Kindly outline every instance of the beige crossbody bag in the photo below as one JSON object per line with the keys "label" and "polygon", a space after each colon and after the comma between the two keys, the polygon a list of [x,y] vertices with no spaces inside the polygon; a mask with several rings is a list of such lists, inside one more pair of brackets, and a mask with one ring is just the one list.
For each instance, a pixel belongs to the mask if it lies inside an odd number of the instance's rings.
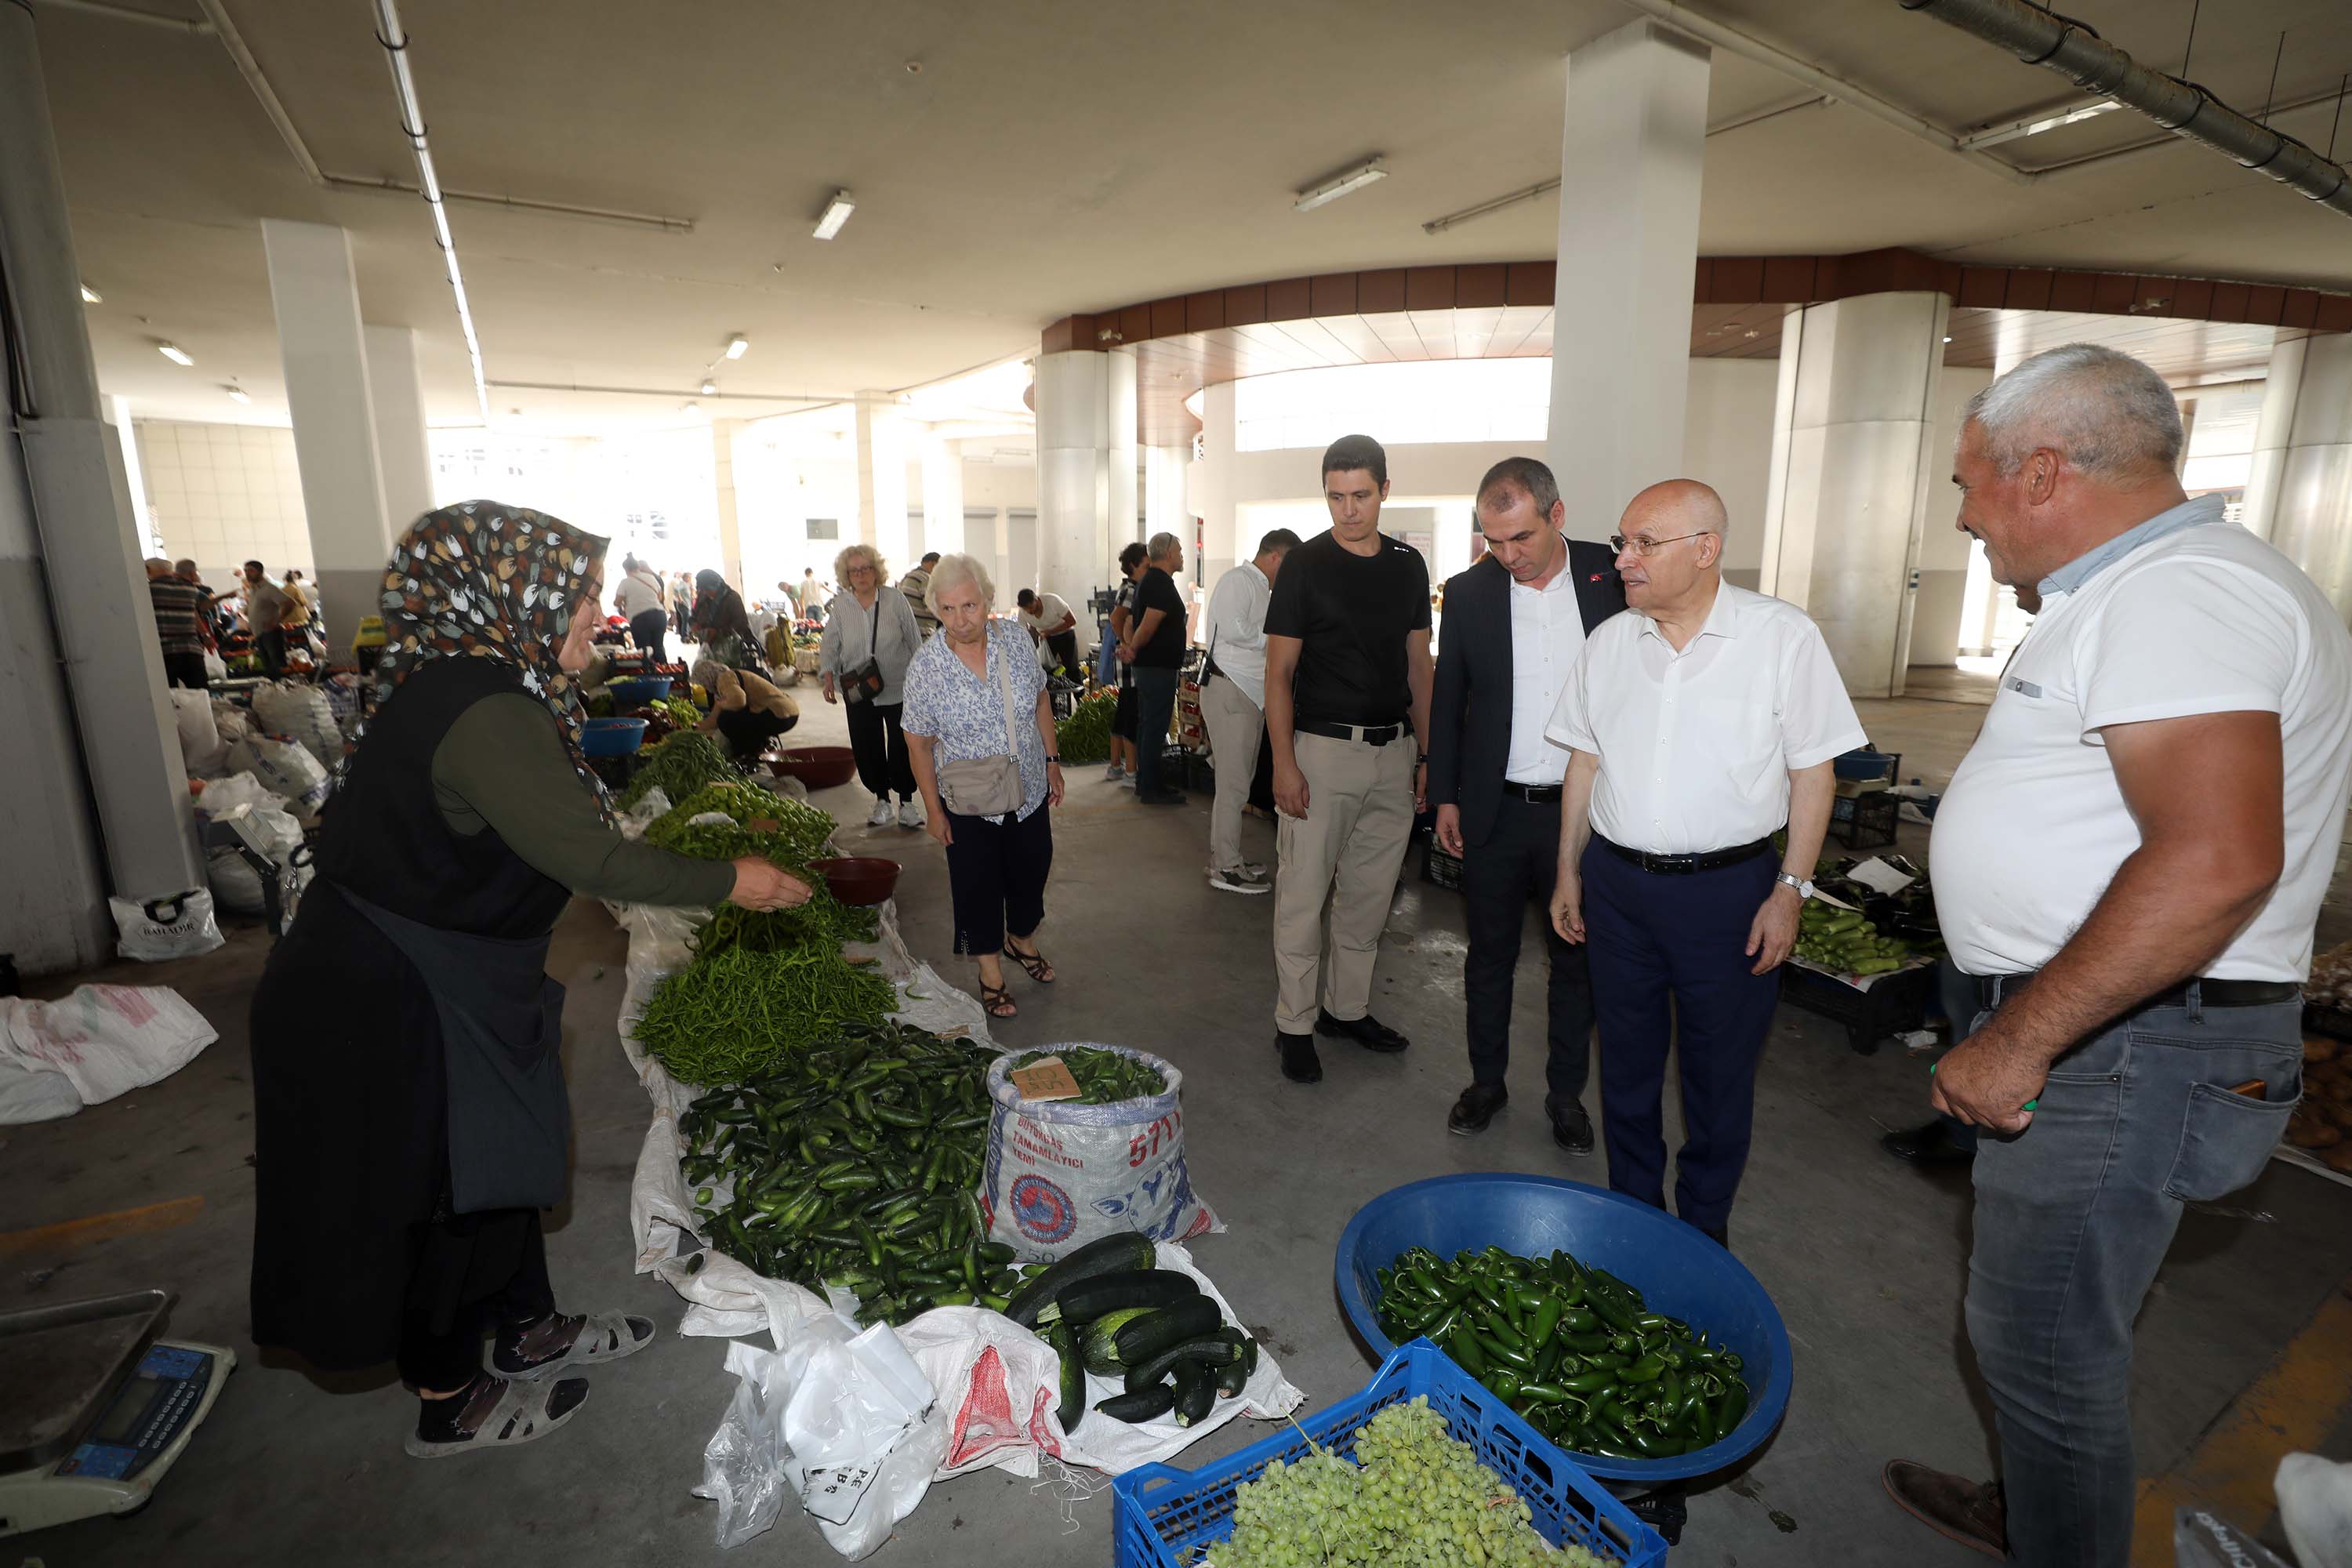
{"label": "beige crossbody bag", "polygon": [[950,762],[939,770],[939,787],[945,806],[955,815],[992,817],[1017,812],[1026,800],[1017,756],[1019,733],[1007,659],[999,659],[995,684],[1003,700],[1009,754]]}

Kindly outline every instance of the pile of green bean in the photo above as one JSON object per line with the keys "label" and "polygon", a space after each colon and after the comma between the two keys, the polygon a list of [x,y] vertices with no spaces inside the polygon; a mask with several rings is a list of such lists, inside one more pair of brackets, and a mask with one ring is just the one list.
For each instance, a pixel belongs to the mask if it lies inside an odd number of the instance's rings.
{"label": "pile of green bean", "polygon": [[830,1042],[789,1055],[762,1074],[698,1099],[681,1120],[682,1174],[693,1185],[701,1235],[717,1249],[764,1275],[819,1289],[831,1282],[858,1293],[863,1321],[899,1322],[934,1306],[980,1303],[1001,1310],[1020,1281],[1011,1247],[987,1241],[985,1219],[976,1197],[990,1117],[985,1084],[988,1058],[964,1044],[905,1026],[883,1024],[841,1028]]}
{"label": "pile of green bean", "polygon": [[1057,1056],[1081,1089],[1076,1098],[1055,1102],[1067,1104],[1105,1105],[1164,1093],[1167,1081],[1160,1072],[1136,1058],[1123,1053],[1085,1046],[1029,1052],[1016,1058],[1010,1066],[1015,1071]]}
{"label": "pile of green bean", "polygon": [[652,705],[665,715],[675,730],[691,730],[702,721],[702,710],[690,700],[674,696],[659,700]]}
{"label": "pile of green bean", "polygon": [[1633,1458],[1662,1458],[1696,1451],[1730,1434],[1746,1415],[1750,1396],[1738,1355],[1679,1320],[1647,1310],[1638,1289],[1557,1249],[1547,1258],[1522,1258],[1491,1247],[1444,1260],[1424,1247],[1411,1248],[1378,1274],[1377,1314],[1382,1331],[1398,1343],[1423,1335],[1547,1436],[1572,1452]]}
{"label": "pile of green bean", "polygon": [[635,773],[618,800],[622,809],[633,808],[652,788],[659,787],[672,803],[683,800],[714,781],[739,777],[727,749],[717,738],[683,728],[639,753]]}
{"label": "pile of green bean", "polygon": [[846,961],[836,941],[820,932],[806,935],[793,945],[761,951],[738,943],[704,955],[661,982],[649,999],[635,1026],[635,1037],[672,1076],[691,1085],[733,1085],[784,1069],[797,1055],[856,1025],[878,1026],[896,1005],[896,990],[876,966]]}
{"label": "pile of green bean", "polygon": [[[646,838],[656,846],[700,858],[732,858],[744,854],[763,854],[782,866],[797,867],[823,854],[837,828],[829,813],[735,778],[708,784],[682,799],[647,829]],[[719,813],[733,819],[734,829],[720,824],[693,824],[693,817]],[[749,843],[750,848],[726,847]],[[707,853],[716,847],[726,853]]]}
{"label": "pile of green bean", "polygon": [[1111,727],[1117,704],[1115,692],[1105,691],[1077,701],[1070,714],[1056,722],[1057,754],[1066,766],[1098,763],[1108,761],[1110,753]]}
{"label": "pile of green bean", "polygon": [[735,945],[761,952],[793,950],[807,942],[872,943],[879,937],[879,916],[877,908],[845,905],[831,894],[824,878],[813,872],[800,872],[812,889],[812,898],[803,905],[773,911],[751,912],[731,904],[719,906],[709,921],[691,938],[695,954],[709,957]]}

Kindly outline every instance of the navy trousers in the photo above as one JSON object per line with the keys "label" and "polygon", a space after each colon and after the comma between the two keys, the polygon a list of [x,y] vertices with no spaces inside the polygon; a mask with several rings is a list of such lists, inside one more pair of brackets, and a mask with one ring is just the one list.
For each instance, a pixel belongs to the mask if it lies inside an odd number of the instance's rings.
{"label": "navy trousers", "polygon": [[1780,973],[1751,974],[1754,960],[1744,952],[1754,915],[1772,888],[1777,861],[1768,851],[1734,866],[1685,875],[1648,873],[1595,841],[1582,858],[1582,902],[1599,1035],[1602,1120],[1611,1188],[1657,1207],[1665,1207],[1662,1096],[1669,1048],[1675,1049],[1681,1089],[1685,1136],[1676,1155],[1675,1213],[1686,1223],[1708,1231],[1725,1227],[1750,1145],[1756,1071],[1780,993]]}

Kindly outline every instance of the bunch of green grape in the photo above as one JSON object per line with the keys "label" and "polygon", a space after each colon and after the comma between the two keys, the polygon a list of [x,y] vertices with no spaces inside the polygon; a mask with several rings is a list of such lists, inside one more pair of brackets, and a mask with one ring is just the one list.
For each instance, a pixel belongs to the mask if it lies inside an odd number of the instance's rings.
{"label": "bunch of green grape", "polygon": [[1344,1568],[1381,1563],[1386,1568],[1614,1568],[1615,1561],[1572,1544],[1555,1551],[1531,1526],[1529,1508],[1467,1446],[1450,1437],[1444,1418],[1420,1398],[1380,1411],[1356,1436],[1354,1465],[1320,1448],[1293,1465],[1277,1461],[1235,1491],[1234,1534],[1209,1552],[1217,1568]]}

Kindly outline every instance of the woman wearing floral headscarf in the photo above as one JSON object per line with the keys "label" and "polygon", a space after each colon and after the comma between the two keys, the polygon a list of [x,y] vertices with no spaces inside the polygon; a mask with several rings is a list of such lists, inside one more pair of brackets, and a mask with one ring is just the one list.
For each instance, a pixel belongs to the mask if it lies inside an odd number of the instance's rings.
{"label": "woman wearing floral headscarf", "polygon": [[380,599],[388,641],[373,678],[371,717],[355,735],[323,825],[315,881],[270,960],[251,1009],[257,1174],[252,1305],[256,1342],[297,1352],[322,1369],[354,1369],[393,1361],[422,1403],[407,1451],[424,1458],[529,1441],[566,1422],[587,1394],[585,1380],[557,1375],[631,1353],[652,1337],[651,1321],[617,1313],[560,1315],[548,1278],[539,1213],[564,1197],[569,1111],[558,1050],[563,988],[543,973],[552,927],[574,893],[630,902],[777,909],[806,900],[810,889],[762,860],[695,861],[621,837],[580,751],[581,706],[575,681],[598,620],[604,542],[530,510],[477,500],[426,514],[396,544]]}

